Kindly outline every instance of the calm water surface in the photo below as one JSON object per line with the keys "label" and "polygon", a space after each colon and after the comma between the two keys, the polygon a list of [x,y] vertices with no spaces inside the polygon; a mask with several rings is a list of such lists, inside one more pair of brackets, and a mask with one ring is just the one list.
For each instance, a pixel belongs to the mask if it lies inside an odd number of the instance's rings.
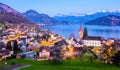
{"label": "calm water surface", "polygon": [[[89,37],[90,36],[100,36],[106,38],[119,38],[120,40],[120,26],[103,26],[89,25],[83,25],[82,27],[84,31],[84,27],[87,27]],[[79,33],[78,33],[80,28],[80,24],[73,24],[69,25],[61,25],[51,26],[47,26],[43,27],[46,28],[53,32],[54,32],[62,36],[66,36],[64,37],[69,38],[70,34],[73,33],[74,33],[75,37],[78,38],[79,38]]]}

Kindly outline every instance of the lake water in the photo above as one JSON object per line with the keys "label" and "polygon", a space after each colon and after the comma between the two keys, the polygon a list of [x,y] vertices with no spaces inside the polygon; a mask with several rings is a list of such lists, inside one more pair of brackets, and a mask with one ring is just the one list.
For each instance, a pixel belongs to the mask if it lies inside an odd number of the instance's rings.
{"label": "lake water", "polygon": [[[119,38],[120,40],[120,26],[103,26],[89,25],[82,25],[83,31],[85,26],[86,28],[87,26],[88,35],[91,36],[100,36],[106,38]],[[73,33],[75,34],[73,35],[77,38],[79,38],[79,34],[80,24],[73,24],[69,25],[61,25],[51,26],[47,26],[43,27],[46,28],[53,32],[58,34],[62,36],[66,36],[64,37],[69,38],[70,34]]]}

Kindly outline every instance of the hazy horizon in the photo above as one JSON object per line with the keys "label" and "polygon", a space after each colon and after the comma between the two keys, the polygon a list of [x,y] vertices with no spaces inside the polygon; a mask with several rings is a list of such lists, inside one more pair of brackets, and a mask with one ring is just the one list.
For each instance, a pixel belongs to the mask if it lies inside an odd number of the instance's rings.
{"label": "hazy horizon", "polygon": [[27,1],[23,0],[0,0],[0,2],[6,4],[16,10],[22,13],[30,9],[36,10],[37,12],[46,14],[50,16],[61,15],[76,15],[89,14],[102,11],[104,12],[107,11],[120,11],[120,8],[119,3],[120,5],[120,0],[103,0],[97,1],[99,0],[88,0],[84,1],[80,0],[25,0]]}

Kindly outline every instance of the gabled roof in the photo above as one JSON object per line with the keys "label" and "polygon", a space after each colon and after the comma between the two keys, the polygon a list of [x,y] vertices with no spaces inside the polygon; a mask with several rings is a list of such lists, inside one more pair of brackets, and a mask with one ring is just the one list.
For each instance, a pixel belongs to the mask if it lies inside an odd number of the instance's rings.
{"label": "gabled roof", "polygon": [[92,36],[89,36],[83,40],[102,40],[103,38],[102,37]]}
{"label": "gabled roof", "polygon": [[75,39],[75,37],[70,37],[69,40],[71,40],[73,38],[74,43],[75,42],[79,42]]}

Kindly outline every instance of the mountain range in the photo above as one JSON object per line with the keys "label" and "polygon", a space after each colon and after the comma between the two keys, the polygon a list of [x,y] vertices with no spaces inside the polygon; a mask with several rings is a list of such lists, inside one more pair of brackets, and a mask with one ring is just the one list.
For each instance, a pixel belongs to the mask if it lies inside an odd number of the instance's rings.
{"label": "mountain range", "polygon": [[103,17],[97,18],[95,19],[85,23],[87,25],[98,25],[111,26],[120,26],[120,16],[112,15],[108,15]]}
{"label": "mountain range", "polygon": [[73,16],[68,15],[66,16],[67,15],[59,16],[54,16],[54,20],[55,19],[60,22],[64,21],[68,22],[72,24],[73,23],[77,23],[78,24],[83,23],[83,24],[89,21],[93,20],[97,18],[103,17],[109,15],[111,15],[120,16],[120,12],[116,12],[118,11],[114,12],[99,12],[87,15],[87,14],[80,16],[75,16],[71,15]]}
{"label": "mountain range", "polygon": [[[0,22],[5,23],[20,23],[18,24],[22,23],[31,24],[35,23],[40,24],[52,25],[65,24],[79,24],[81,23],[89,25],[106,25],[111,26],[109,25],[114,25],[118,26],[119,24],[119,22],[120,20],[118,20],[120,15],[120,12],[99,12],[92,14],[87,14],[80,16],[75,16],[71,15],[73,16],[68,15],[58,16],[51,17],[45,14],[41,14],[36,11],[31,9],[32,10],[25,11],[27,12],[21,13],[19,12],[7,5],[2,3],[0,3]],[[109,20],[108,18],[109,16]],[[99,20],[99,24],[98,22]]]}
{"label": "mountain range", "polygon": [[32,10],[29,10],[22,14],[27,18],[27,19],[32,21],[33,22],[37,23],[38,24],[49,24],[50,25],[55,24],[59,24],[59,22],[53,18],[45,14],[41,14],[36,11],[31,9]]}
{"label": "mountain range", "polygon": [[26,23],[27,24],[34,24],[32,22],[28,20],[23,16],[22,17],[21,13],[18,12],[9,6],[2,3],[0,3],[0,22],[3,23],[11,23],[22,24]]}
{"label": "mountain range", "polygon": [[23,23],[30,24],[36,23],[43,24],[51,25],[55,24],[59,24],[60,23],[53,18],[45,14],[40,14],[34,10],[29,10],[24,13],[21,13],[19,12],[7,5],[2,3],[0,3],[0,22],[3,23],[20,23],[18,24],[22,23],[25,24]]}

